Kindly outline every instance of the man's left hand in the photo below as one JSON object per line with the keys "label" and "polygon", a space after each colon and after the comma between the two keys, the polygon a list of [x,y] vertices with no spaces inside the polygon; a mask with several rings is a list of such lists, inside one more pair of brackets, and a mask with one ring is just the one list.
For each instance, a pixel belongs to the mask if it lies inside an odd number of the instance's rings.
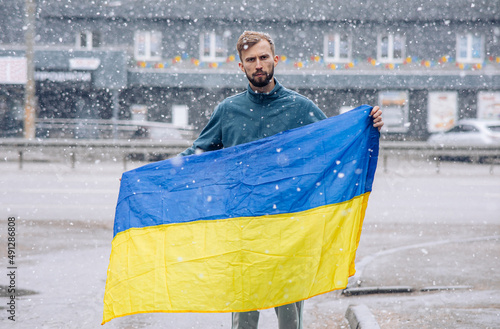
{"label": "man's left hand", "polygon": [[373,126],[377,128],[378,128],[379,132],[384,124],[384,123],[382,119],[382,111],[379,106],[374,106],[371,112],[370,111],[370,115],[373,119]]}

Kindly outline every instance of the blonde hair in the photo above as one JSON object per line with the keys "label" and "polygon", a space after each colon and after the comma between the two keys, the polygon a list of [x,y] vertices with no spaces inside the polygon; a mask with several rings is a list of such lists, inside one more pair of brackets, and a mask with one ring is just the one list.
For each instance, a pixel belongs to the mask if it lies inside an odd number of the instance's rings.
{"label": "blonde hair", "polygon": [[262,40],[268,41],[271,47],[272,55],[275,56],[275,47],[274,42],[269,34],[261,32],[251,31],[244,31],[239,38],[236,47],[241,61],[241,52],[246,49],[250,48]]}

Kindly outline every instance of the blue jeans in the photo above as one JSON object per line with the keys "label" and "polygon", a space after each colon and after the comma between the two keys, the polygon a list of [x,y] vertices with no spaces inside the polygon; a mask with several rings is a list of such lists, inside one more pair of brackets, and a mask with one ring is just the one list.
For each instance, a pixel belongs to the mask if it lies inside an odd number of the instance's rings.
{"label": "blue jeans", "polygon": [[[278,329],[302,329],[303,300],[295,303],[285,305],[277,307],[275,307],[275,311],[278,318]],[[259,311],[251,311],[249,312],[240,312],[232,314],[232,329],[258,329]]]}

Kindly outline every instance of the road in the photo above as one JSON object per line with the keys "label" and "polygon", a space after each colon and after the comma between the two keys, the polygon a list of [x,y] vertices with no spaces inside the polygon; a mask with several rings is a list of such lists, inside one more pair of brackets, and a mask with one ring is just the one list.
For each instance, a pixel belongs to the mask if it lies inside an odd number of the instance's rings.
{"label": "road", "polygon": [[[383,328],[498,328],[500,323],[500,184],[500,165],[491,176],[487,165],[442,163],[440,173],[436,174],[434,164],[425,161],[391,160],[387,173],[378,170],[367,212],[357,258],[358,273],[351,281],[351,287],[412,286],[414,293],[378,294],[349,297],[334,292],[312,298],[305,303],[304,328],[348,328],[344,315],[349,304],[366,304]],[[21,171],[14,162],[1,162],[0,216],[1,255],[0,286],[9,286],[6,241],[9,217],[16,217],[16,287],[21,294],[16,301],[16,326],[20,328],[100,328],[103,296],[112,235],[113,218],[123,164],[110,162],[78,163],[74,169],[67,163],[25,163]],[[230,328],[230,314],[143,314],[116,319],[106,324],[106,328]],[[8,319],[8,299],[5,290],[0,289],[0,328],[14,323]],[[274,310],[261,311],[260,328],[276,328]],[[451,287],[457,289],[422,292],[421,287]]]}

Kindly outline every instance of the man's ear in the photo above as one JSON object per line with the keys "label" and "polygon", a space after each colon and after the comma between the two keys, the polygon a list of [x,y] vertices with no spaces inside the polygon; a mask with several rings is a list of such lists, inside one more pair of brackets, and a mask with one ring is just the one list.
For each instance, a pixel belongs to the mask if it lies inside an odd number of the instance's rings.
{"label": "man's ear", "polygon": [[243,66],[242,62],[240,62],[238,63],[239,67],[244,74],[245,72],[245,70]]}
{"label": "man's ear", "polygon": [[279,61],[279,57],[280,56],[276,55],[274,57],[274,67],[276,67],[278,65]]}

